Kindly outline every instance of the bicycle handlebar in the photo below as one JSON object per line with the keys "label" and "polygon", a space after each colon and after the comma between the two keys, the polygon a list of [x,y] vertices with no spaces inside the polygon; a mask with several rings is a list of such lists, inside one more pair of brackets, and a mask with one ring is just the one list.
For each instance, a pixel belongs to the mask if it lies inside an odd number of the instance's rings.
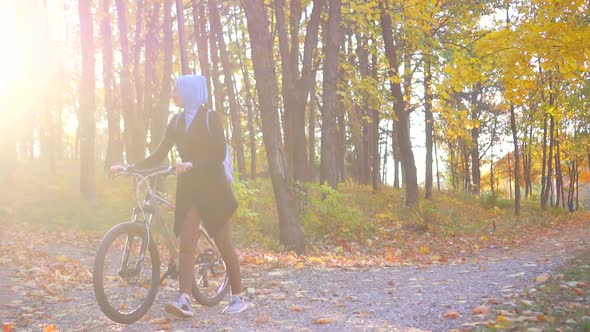
{"label": "bicycle handlebar", "polygon": [[125,175],[130,175],[139,176],[142,178],[147,178],[158,175],[162,175],[166,176],[171,175],[175,175],[176,171],[174,167],[170,166],[162,166],[154,168],[145,169],[139,170],[132,168],[126,165],[121,171],[117,173],[113,173],[114,177]]}

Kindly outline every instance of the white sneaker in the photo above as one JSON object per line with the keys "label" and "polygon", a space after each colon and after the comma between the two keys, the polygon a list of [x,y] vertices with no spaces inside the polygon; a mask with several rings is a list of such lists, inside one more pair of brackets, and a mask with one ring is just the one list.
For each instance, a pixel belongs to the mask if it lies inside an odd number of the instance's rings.
{"label": "white sneaker", "polygon": [[169,313],[177,316],[186,318],[187,317],[193,317],[193,314],[190,295],[182,293],[173,301],[165,304],[165,311]]}
{"label": "white sneaker", "polygon": [[232,295],[230,299],[230,301],[228,305],[223,311],[224,314],[235,314],[240,313],[244,311],[248,308],[248,303],[240,296],[236,295]]}

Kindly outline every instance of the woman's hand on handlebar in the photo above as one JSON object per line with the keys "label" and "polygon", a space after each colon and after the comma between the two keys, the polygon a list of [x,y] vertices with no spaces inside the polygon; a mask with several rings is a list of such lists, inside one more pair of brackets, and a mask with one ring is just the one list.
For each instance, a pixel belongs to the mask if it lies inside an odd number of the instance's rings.
{"label": "woman's hand on handlebar", "polygon": [[126,171],[128,167],[124,165],[114,165],[110,167],[110,172],[115,175],[119,175],[121,172]]}
{"label": "woman's hand on handlebar", "polygon": [[179,175],[188,171],[193,168],[192,162],[183,162],[176,165],[176,171]]}

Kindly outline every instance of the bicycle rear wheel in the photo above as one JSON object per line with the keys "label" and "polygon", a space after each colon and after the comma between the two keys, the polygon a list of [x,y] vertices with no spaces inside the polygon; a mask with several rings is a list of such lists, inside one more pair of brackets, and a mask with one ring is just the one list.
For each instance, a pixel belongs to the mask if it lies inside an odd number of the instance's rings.
{"label": "bicycle rear wheel", "polygon": [[127,324],[135,322],[145,315],[151,306],[157,294],[160,281],[159,276],[160,263],[158,252],[153,240],[146,244],[146,232],[145,225],[134,223],[123,223],[115,226],[105,235],[98,248],[93,271],[93,283],[95,295],[99,306],[105,315],[115,322]]}
{"label": "bicycle rear wheel", "polygon": [[225,296],[229,290],[228,278],[226,266],[220,253],[214,243],[205,233],[201,233],[198,243],[198,256],[196,260],[194,271],[194,282],[192,291],[194,299],[199,303],[206,306],[212,306],[218,304]]}

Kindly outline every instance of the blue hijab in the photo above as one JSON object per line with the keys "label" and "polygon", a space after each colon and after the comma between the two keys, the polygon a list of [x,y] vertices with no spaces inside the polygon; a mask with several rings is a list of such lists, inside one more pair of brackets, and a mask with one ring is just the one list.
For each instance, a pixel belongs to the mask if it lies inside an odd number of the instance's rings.
{"label": "blue hijab", "polygon": [[176,87],[184,110],[187,130],[196,116],[201,106],[202,105],[208,103],[208,95],[207,82],[205,77],[200,75],[185,75],[176,79]]}

